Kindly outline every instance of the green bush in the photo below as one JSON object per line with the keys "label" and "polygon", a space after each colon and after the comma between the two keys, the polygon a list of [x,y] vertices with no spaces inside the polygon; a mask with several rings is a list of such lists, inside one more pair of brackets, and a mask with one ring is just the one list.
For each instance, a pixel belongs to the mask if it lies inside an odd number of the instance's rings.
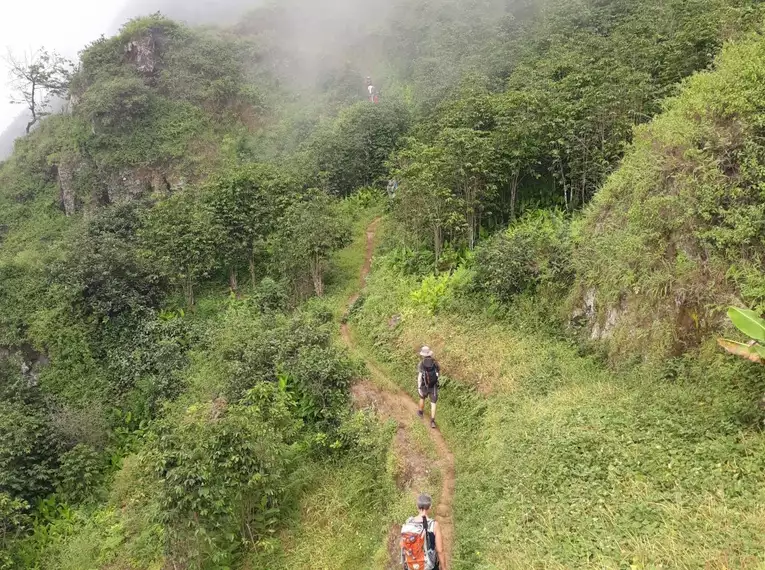
{"label": "green bush", "polygon": [[12,568],[12,560],[9,555],[9,547],[14,539],[19,538],[30,521],[28,513],[29,509],[29,504],[25,501],[21,499],[15,498],[5,492],[0,492],[0,569]]}
{"label": "green bush", "polygon": [[156,499],[159,504],[166,529],[170,561],[186,565],[190,568],[218,568],[229,565],[234,554],[242,543],[256,543],[267,536],[279,520],[279,507],[289,483],[290,464],[292,453],[290,445],[299,426],[290,413],[290,401],[274,385],[261,384],[248,393],[240,404],[230,404],[221,399],[208,403],[191,405],[181,416],[160,421],[149,435],[147,448],[142,454],[142,463],[159,484]]}
{"label": "green bush", "polygon": [[101,210],[89,220],[82,234],[78,236],[67,258],[52,268],[53,280],[60,293],[68,296],[71,304],[82,319],[98,323],[107,322],[122,315],[157,308],[167,289],[166,284],[159,274],[138,253],[138,242],[136,233],[140,224],[141,205],[132,203]]}
{"label": "green bush", "polygon": [[459,305],[464,303],[469,292],[473,285],[475,277],[474,272],[464,267],[461,267],[452,273],[435,276],[427,276],[422,282],[419,287],[410,293],[410,298],[414,304],[425,307],[431,315],[445,309],[458,309]]}
{"label": "green bush", "polygon": [[432,273],[435,263],[435,257],[432,251],[425,249],[414,249],[406,247],[397,246],[386,253],[380,262],[387,265],[396,272],[405,275],[427,276]]}
{"label": "green bush", "polygon": [[283,369],[288,379],[287,389],[293,394],[298,406],[298,414],[307,422],[321,426],[336,423],[337,419],[348,407],[350,398],[349,389],[357,369],[342,350],[333,347],[309,346],[300,347],[295,357],[286,362]]}
{"label": "green bush", "polygon": [[510,302],[514,297],[523,293],[535,293],[541,287],[546,286],[564,290],[573,283],[572,248],[568,221],[560,212],[538,211],[526,215],[504,233],[477,249],[474,266],[476,290],[488,293],[502,302]]}
{"label": "green bush", "polygon": [[111,130],[112,129],[124,132],[129,131],[133,121],[139,120],[148,112],[151,102],[151,91],[141,78],[134,76],[119,76],[108,80],[101,81],[89,87],[76,108],[78,113],[93,125],[94,129],[98,127]]}
{"label": "green bush", "polygon": [[91,447],[85,444],[78,444],[72,449],[62,454],[59,458],[59,466],[56,475],[56,491],[66,501],[71,504],[81,503],[92,497],[94,491],[101,484],[106,465],[103,455]]}
{"label": "green bush", "polygon": [[260,281],[253,294],[253,300],[257,305],[261,312],[276,311],[281,311],[286,310],[289,296],[287,287],[282,283],[280,283],[271,278],[267,277]]}
{"label": "green bush", "polygon": [[55,472],[58,452],[58,445],[49,429],[47,420],[41,413],[31,407],[8,402],[0,401],[0,492],[30,501],[40,497],[52,490],[52,479]]}

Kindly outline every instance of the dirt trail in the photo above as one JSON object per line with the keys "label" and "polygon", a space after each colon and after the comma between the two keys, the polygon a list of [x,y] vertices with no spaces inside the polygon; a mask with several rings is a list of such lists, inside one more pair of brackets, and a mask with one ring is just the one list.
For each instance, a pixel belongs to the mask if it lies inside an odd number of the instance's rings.
{"label": "dirt trail", "polygon": [[[450,567],[454,535],[454,526],[452,514],[455,480],[454,458],[439,430],[430,428],[428,419],[420,419],[417,415],[418,405],[410,395],[399,389],[382,389],[380,385],[391,386],[396,384],[373,362],[368,359],[366,363],[373,379],[357,383],[353,389],[354,400],[359,407],[373,407],[381,416],[395,420],[399,426],[395,443],[398,454],[405,465],[403,479],[399,483],[407,486],[414,495],[425,489],[429,470],[434,467],[440,471],[442,483],[441,493],[436,508],[436,517],[443,533],[446,563]],[[426,427],[438,459],[434,460],[422,456],[412,443],[411,434],[416,422],[420,422]],[[367,275],[370,271],[375,242],[376,232],[379,222],[378,218],[367,228],[367,241],[365,262],[362,268],[360,278],[360,289],[364,288]],[[352,350],[355,346],[348,325],[343,323],[341,330],[343,340]],[[400,523],[391,532],[389,542],[392,557],[397,556],[398,552],[394,539],[399,535]],[[353,305],[360,295],[360,291],[350,297],[349,306]],[[392,563],[391,567],[400,568],[397,557]]]}

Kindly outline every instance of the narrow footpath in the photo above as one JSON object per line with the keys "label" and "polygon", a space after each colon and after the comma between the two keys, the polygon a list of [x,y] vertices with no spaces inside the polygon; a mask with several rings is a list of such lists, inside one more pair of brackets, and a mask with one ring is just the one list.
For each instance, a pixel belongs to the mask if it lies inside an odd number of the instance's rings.
{"label": "narrow footpath", "polygon": [[[405,480],[399,482],[410,490],[413,497],[426,488],[430,470],[436,469],[440,472],[442,487],[436,505],[436,519],[441,527],[445,543],[445,555],[447,566],[451,566],[454,531],[452,508],[455,485],[454,458],[439,430],[429,428],[429,414],[422,420],[417,415],[418,405],[411,395],[399,389],[389,388],[396,385],[374,361],[365,357],[371,378],[357,383],[353,389],[354,401],[359,408],[373,408],[382,418],[394,420],[398,425],[395,443],[397,455],[404,465]],[[349,299],[349,307],[355,303],[365,285],[366,278],[370,271],[379,219],[368,226],[365,262],[361,271],[359,291]],[[419,421],[427,429],[436,459],[423,456],[413,443],[413,431]],[[397,541],[401,521],[390,531],[389,546],[391,553],[391,568],[399,568]],[[347,324],[343,324],[341,330],[343,340],[352,352],[357,349]],[[415,390],[415,370],[412,374],[412,395]]]}

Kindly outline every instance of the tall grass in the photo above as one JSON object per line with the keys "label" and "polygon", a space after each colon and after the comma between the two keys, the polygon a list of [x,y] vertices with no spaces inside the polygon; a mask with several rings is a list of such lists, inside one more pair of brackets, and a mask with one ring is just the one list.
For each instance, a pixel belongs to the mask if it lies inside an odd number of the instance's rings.
{"label": "tall grass", "polygon": [[[641,366],[615,373],[571,343],[533,332],[523,323],[502,322],[475,311],[470,315],[444,312],[432,315],[411,300],[418,282],[394,274],[380,263],[354,318],[361,337],[374,352],[391,362],[403,387],[408,387],[418,345],[433,345],[446,375],[439,414],[442,428],[456,455],[457,477],[455,505],[456,541],[454,569],[602,568],[765,568],[761,537],[765,528],[765,438],[760,429],[762,414],[755,403],[765,387],[765,375],[760,368],[726,358],[710,349],[686,358],[665,362],[660,368]],[[390,316],[400,315],[400,324],[393,329]]]}

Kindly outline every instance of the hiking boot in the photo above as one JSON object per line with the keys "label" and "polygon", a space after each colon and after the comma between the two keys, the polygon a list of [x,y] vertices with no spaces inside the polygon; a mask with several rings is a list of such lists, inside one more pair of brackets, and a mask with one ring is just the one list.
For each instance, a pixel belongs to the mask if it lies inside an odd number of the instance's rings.
{"label": "hiking boot", "polygon": [[431,428],[435,429],[436,427],[436,423],[434,419],[431,419],[430,426]]}
{"label": "hiking boot", "polygon": [[421,419],[424,415],[423,410],[418,410],[417,413],[417,414]]}

